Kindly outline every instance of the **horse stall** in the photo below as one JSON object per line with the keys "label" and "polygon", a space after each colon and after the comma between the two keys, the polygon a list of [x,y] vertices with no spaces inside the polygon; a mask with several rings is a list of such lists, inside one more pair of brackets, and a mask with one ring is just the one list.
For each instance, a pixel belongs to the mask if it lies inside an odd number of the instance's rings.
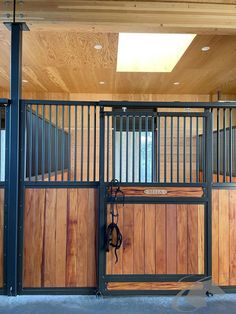
{"label": "horse stall", "polygon": [[[128,295],[156,295],[184,293],[193,288],[204,288],[204,282],[212,280],[212,287],[218,286],[227,292],[236,292],[236,110],[234,73],[235,38],[232,34],[216,33],[205,34],[203,30],[195,36],[172,71],[153,73],[129,73],[132,71],[116,71],[119,32],[129,32],[124,23],[112,32],[102,28],[90,31],[86,28],[58,31],[56,22],[47,32],[38,21],[28,25],[22,22],[11,23],[7,20],[4,30],[0,27],[0,38],[7,44],[2,46],[3,56],[9,56],[12,66],[0,65],[0,115],[0,292],[9,296],[28,294],[93,294],[105,296]],[[4,83],[7,79],[6,67],[9,71],[10,89]],[[202,50],[207,44],[209,49]],[[208,290],[209,295],[214,291]]]}
{"label": "horse stall", "polygon": [[[24,178],[21,188],[22,206],[19,235],[21,242],[19,263],[20,279],[20,293],[99,293],[103,295],[128,294],[170,294],[180,290],[187,290],[194,284],[201,285],[204,279],[211,277],[215,284],[229,288],[234,288],[236,275],[234,256],[236,248],[234,227],[236,207],[235,178],[235,135],[235,114],[234,103],[178,103],[178,108],[172,108],[170,103],[116,102],[94,102],[21,100],[23,137],[21,155]],[[106,230],[111,221],[118,225],[123,238],[121,246],[117,251],[117,260],[112,245],[107,253]],[[113,243],[116,237],[113,233]]]}

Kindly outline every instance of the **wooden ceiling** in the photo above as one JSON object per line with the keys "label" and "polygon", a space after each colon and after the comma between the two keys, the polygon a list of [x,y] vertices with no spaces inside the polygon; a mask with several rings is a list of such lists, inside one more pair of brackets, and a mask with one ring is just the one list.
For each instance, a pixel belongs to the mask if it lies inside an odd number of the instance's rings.
{"label": "wooden ceiling", "polygon": [[[151,1],[140,0],[136,1],[90,0],[51,0],[17,0],[16,21],[26,21],[30,28],[31,32],[24,32],[23,59],[23,78],[29,82],[23,84],[24,91],[80,93],[128,93],[209,94],[220,90],[224,93],[236,94],[236,0],[173,0]],[[165,32],[194,33],[198,34],[184,55],[171,73],[116,73],[116,64],[118,35],[120,31],[131,32]],[[9,34],[1,22],[12,21],[12,0],[0,0],[0,89],[9,90],[9,59],[10,41]],[[204,53],[200,50],[204,46],[211,46],[210,51]],[[98,51],[93,48],[98,43],[104,47]],[[180,85],[173,85],[175,81],[180,81]],[[104,81],[105,85],[100,85],[99,81]]]}
{"label": "wooden ceiling", "polygon": [[[39,30],[48,29],[49,26],[55,29],[63,29],[74,30],[82,32],[88,31],[117,33],[122,31],[127,32],[191,32],[201,34],[236,34],[236,0],[230,0],[152,0],[154,1],[136,0],[131,1],[121,0],[118,1],[110,0],[25,0],[17,0],[17,12],[16,17],[17,21],[25,21],[30,25],[31,29]],[[0,21],[12,21],[12,6],[13,0],[0,0]]]}
{"label": "wooden ceiling", "polygon": [[[118,39],[118,34],[110,33],[97,33],[57,32],[45,32],[32,31],[24,32],[23,51],[23,79],[29,82],[23,84],[23,91],[28,92],[55,92],[78,93],[137,93],[142,94],[146,93],[175,94],[209,94],[214,93],[218,90],[228,94],[236,94],[236,36],[197,35],[194,40],[172,72],[168,73],[116,73],[116,63]],[[2,29],[0,33],[0,89],[9,90],[9,62],[10,40],[9,32]],[[100,50],[94,49],[94,45],[98,43],[104,47]],[[206,52],[201,51],[202,46],[210,46],[210,50]],[[173,85],[177,80],[181,85]],[[106,83],[100,86],[101,81]]]}

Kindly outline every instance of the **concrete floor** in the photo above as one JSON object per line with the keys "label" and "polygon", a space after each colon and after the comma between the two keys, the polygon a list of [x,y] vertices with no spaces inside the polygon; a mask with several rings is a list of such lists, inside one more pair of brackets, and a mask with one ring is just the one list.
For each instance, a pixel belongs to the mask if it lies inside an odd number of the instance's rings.
{"label": "concrete floor", "polygon": [[[0,296],[0,313],[8,314],[12,313],[17,314],[65,314],[91,314],[89,313],[104,314],[108,313],[111,314],[130,314],[134,313],[137,314],[156,313],[160,314],[181,313],[227,314],[236,313],[236,294],[224,294],[208,298],[202,297],[198,300],[198,296],[187,305],[188,299],[185,297],[181,297],[177,299],[174,297],[123,297],[96,298],[95,296],[24,296],[12,297]],[[176,306],[176,300],[180,307]]]}

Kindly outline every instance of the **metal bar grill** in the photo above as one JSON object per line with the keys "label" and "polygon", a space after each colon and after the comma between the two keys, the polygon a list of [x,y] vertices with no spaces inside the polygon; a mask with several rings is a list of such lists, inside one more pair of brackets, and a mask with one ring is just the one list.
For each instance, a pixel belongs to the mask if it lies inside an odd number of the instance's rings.
{"label": "metal bar grill", "polygon": [[235,148],[236,132],[236,120],[235,122],[236,114],[236,108],[212,108],[213,122],[213,133],[212,137],[213,153],[213,183],[236,183],[236,152]]}
{"label": "metal bar grill", "polygon": [[[205,182],[205,150],[203,146],[205,143],[204,125],[206,117],[204,113],[169,112],[147,113],[136,111],[123,112],[121,111],[104,111],[105,121],[111,116],[113,123],[106,123],[105,146],[110,146],[105,148],[107,155],[105,168],[108,173],[111,162],[113,170],[113,178],[125,183],[150,183],[150,182],[167,184],[170,183],[197,183]],[[113,132],[112,148],[109,143],[109,127]],[[113,152],[110,160],[108,154],[111,148]],[[105,177],[108,182],[111,179],[109,175]]]}
{"label": "metal bar grill", "polygon": [[[68,103],[52,103],[45,102],[35,103],[25,103],[26,113],[26,145],[25,149],[26,153],[26,168],[25,181],[38,181],[39,183],[43,181],[59,181],[90,182],[99,181],[98,164],[98,152],[99,146],[97,140],[99,131],[97,121],[97,103],[78,103],[74,104]],[[110,126],[107,131],[110,132]]]}
{"label": "metal bar grill", "polygon": [[[205,119],[202,112],[160,112],[139,110],[135,111],[129,110],[125,113],[121,111],[115,114],[111,111],[105,111],[105,115],[113,116],[107,120],[106,134],[108,149],[105,157],[110,166],[106,166],[106,180],[116,178],[124,182],[137,182],[184,183],[205,182],[205,147],[206,143],[205,136]],[[63,181],[90,182],[99,181],[98,154],[99,142],[98,144],[99,121],[98,116],[99,104],[86,102],[25,101],[21,103],[27,108],[26,113],[26,168],[25,181]],[[213,131],[213,181],[218,183],[235,182],[236,170],[236,146],[234,142],[236,138],[235,113],[234,105],[227,107],[223,103],[217,108],[212,105]]]}

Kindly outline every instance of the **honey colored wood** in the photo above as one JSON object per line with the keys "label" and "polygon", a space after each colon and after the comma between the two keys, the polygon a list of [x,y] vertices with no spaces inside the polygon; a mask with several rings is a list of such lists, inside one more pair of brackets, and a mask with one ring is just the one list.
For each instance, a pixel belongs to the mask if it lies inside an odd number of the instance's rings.
{"label": "honey colored wood", "polygon": [[217,189],[213,190],[212,201],[212,242],[212,272],[213,280],[216,284],[226,286],[230,286],[235,285],[236,281],[235,279],[236,277],[235,256],[236,246],[235,227],[236,219],[235,210],[236,190]]}
{"label": "honey colored wood", "polygon": [[96,191],[93,189],[26,189],[25,196],[24,223],[24,244],[23,267],[23,287],[96,287],[96,241],[95,237],[96,231]]}
{"label": "honey colored wood", "polygon": [[122,191],[124,192],[125,196],[129,196],[155,197],[202,197],[203,195],[203,189],[200,187],[188,188],[190,187],[148,187],[137,187],[139,186],[131,187],[124,187],[126,186],[122,187]]}
{"label": "honey colored wood", "polygon": [[[72,93],[84,93],[92,99],[94,94],[103,94],[102,100],[107,100],[109,94],[114,98],[119,98],[115,94],[120,94],[120,100],[128,99],[126,94],[133,94],[133,100],[140,97],[134,94],[145,94],[142,100],[148,99],[150,94],[187,94],[204,95],[215,94],[219,89],[222,93],[235,94],[236,80],[234,79],[236,72],[234,60],[235,42],[235,36],[198,35],[187,50],[172,72],[168,73],[120,73],[116,72],[118,41],[118,32],[101,33],[91,33],[63,31],[59,32],[49,30],[44,32],[34,31],[24,33],[23,78],[29,82],[23,84],[23,94],[27,93],[63,93],[69,98]],[[9,92],[9,67],[10,39],[8,31],[0,30],[0,88]],[[204,46],[211,46],[210,51],[204,53],[200,50]],[[98,43],[104,47],[98,51],[93,46]],[[175,81],[180,81],[180,85],[173,85]],[[99,81],[105,81],[105,85],[100,85]]]}
{"label": "honey colored wood", "polygon": [[[121,249],[117,250],[119,259],[117,264],[115,264],[114,251],[110,250],[106,255],[107,266],[106,271],[107,274],[200,274],[204,273],[204,249],[202,241],[204,241],[204,205],[156,204],[127,204],[123,207],[119,205],[119,227],[123,236],[123,243]],[[108,208],[107,222],[110,223],[110,212]],[[199,237],[201,240],[199,244]]]}
{"label": "honey colored wood", "polygon": [[4,287],[3,286],[4,276],[3,262],[4,256],[3,250],[4,238],[4,189],[0,189],[0,288]]}
{"label": "honey colored wood", "polygon": [[[176,1],[172,0],[168,1],[101,1],[66,1],[26,0],[17,7],[17,12],[22,17],[17,16],[17,21],[26,21],[32,30],[36,29],[42,31],[50,27],[55,30],[61,31],[65,28],[70,31],[103,32],[181,32],[210,33],[216,34],[219,33],[230,34],[235,33],[235,8],[233,0],[227,1],[218,0],[216,1],[196,0],[184,1]],[[0,9],[2,13],[0,21],[8,21],[11,19],[11,5],[7,2],[1,2]],[[10,15],[7,19],[7,13]]]}
{"label": "honey colored wood", "polygon": [[198,282],[197,283],[189,282],[109,282],[107,285],[107,289],[112,291],[113,290],[188,290],[194,288],[203,288],[203,284]]}

